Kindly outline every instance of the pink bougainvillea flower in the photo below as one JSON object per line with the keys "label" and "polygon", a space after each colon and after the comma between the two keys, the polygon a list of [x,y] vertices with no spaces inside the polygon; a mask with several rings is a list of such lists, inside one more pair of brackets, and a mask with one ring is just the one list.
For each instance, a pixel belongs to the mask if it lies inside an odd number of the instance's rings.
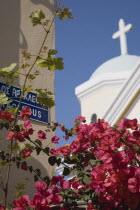
{"label": "pink bougainvillea flower", "polygon": [[51,141],[54,143],[58,143],[59,139],[59,137],[57,136],[53,136],[55,137],[52,137]]}
{"label": "pink bougainvillea flower", "polygon": [[[77,177],[70,180],[65,180],[64,176],[54,176],[51,178],[49,186],[47,186],[46,182],[38,181],[34,184],[37,191],[34,195],[33,199],[27,202],[22,195],[18,201],[18,205],[15,204],[14,210],[25,210],[29,207],[38,210],[49,210],[56,205],[64,204],[64,208],[59,206],[60,209],[65,209],[65,205],[69,196],[74,198],[74,200],[78,201],[78,199],[82,200],[89,189],[92,196],[92,193],[96,195],[96,198],[91,199],[92,204],[87,204],[87,210],[101,209],[108,210],[116,209],[120,210],[127,209],[139,209],[140,201],[140,170],[139,166],[140,156],[139,152],[140,140],[140,133],[136,119],[130,120],[125,119],[116,126],[111,126],[102,119],[99,119],[97,123],[84,124],[79,122],[85,120],[79,115],[76,120],[77,124],[74,126],[73,131],[76,136],[71,144],[62,146],[55,149],[50,149],[50,154],[61,158],[61,162],[65,164],[73,164],[72,169],[80,171],[84,169],[85,173],[84,177],[81,179],[80,173],[77,173]],[[32,129],[30,124],[27,120],[22,128],[21,126],[20,132],[15,131],[13,135],[9,132],[8,139],[9,141],[14,134],[14,139],[20,141],[24,141],[29,134],[29,130]],[[38,133],[38,138],[42,140],[46,139],[46,133],[40,130]],[[23,157],[28,157],[32,150],[24,149],[22,151]],[[21,165],[22,170],[28,170],[29,168],[24,161]],[[57,143],[59,139],[57,136],[53,136],[52,142]],[[66,130],[63,125],[59,125],[62,130]],[[71,207],[66,205],[66,210],[67,210]]]}
{"label": "pink bougainvillea flower", "polygon": [[53,123],[56,128],[59,124],[57,122],[53,122]]}
{"label": "pink bougainvillea flower", "polygon": [[85,187],[82,183],[78,181],[78,178],[75,178],[73,182],[71,182],[72,188],[76,189],[80,188],[84,188]]}
{"label": "pink bougainvillea flower", "polygon": [[8,131],[8,135],[6,139],[8,140],[12,140],[14,136],[14,132],[10,131],[9,133]]}
{"label": "pink bougainvillea flower", "polygon": [[17,207],[15,208],[14,209],[14,210],[23,209],[23,210],[27,208],[25,207],[28,207],[29,197],[28,195],[24,195],[20,197],[13,201],[14,207]]}
{"label": "pink bougainvillea flower", "polygon": [[118,123],[119,129],[127,129],[131,128],[133,130],[137,130],[138,126],[137,122],[138,124],[137,119],[132,119],[132,120],[124,118],[123,119],[122,121]]}
{"label": "pink bougainvillea flower", "polygon": [[50,154],[54,156],[58,154],[56,150],[54,149],[50,149]]}
{"label": "pink bougainvillea flower", "polygon": [[28,167],[24,162],[20,164],[22,165],[20,166],[21,168],[22,169],[26,171],[29,169],[29,165]]}
{"label": "pink bougainvillea flower", "polygon": [[70,145],[65,145],[62,147],[58,147],[57,150],[56,150],[58,155],[64,155],[69,156],[71,151]]}
{"label": "pink bougainvillea flower", "polygon": [[128,187],[129,191],[133,193],[140,192],[140,189],[139,180],[135,178],[130,178],[128,181]]}
{"label": "pink bougainvillea flower", "polygon": [[63,197],[60,195],[55,194],[55,196],[53,196],[52,203],[53,201],[55,205],[56,204],[57,206],[57,204],[61,204],[63,200]]}
{"label": "pink bougainvillea flower", "polygon": [[60,129],[63,131],[65,131],[65,127],[62,123],[60,126]]}
{"label": "pink bougainvillea flower", "polygon": [[63,139],[64,137],[66,141],[69,140],[69,136],[63,136]]}
{"label": "pink bougainvillea flower", "polygon": [[94,204],[88,204],[87,209],[88,210],[95,210],[94,206],[92,205]]}
{"label": "pink bougainvillea flower", "polygon": [[34,131],[31,127],[30,129],[22,131],[24,132],[22,133],[26,136],[32,135]]}
{"label": "pink bougainvillea flower", "polygon": [[0,204],[0,210],[5,210],[6,208]]}
{"label": "pink bougainvillea flower", "polygon": [[60,181],[60,187],[62,187],[64,189],[70,189],[71,187],[71,182],[65,180],[61,180],[63,181]]}
{"label": "pink bougainvillea flower", "polygon": [[14,138],[20,142],[24,142],[25,140],[25,136],[23,134],[19,132],[15,132],[14,134]]}
{"label": "pink bougainvillea flower", "polygon": [[42,194],[37,193],[33,196],[35,197],[31,200],[30,201],[29,206],[34,209],[39,210],[49,210],[52,208],[49,208],[49,205],[47,201],[47,198],[43,198],[45,197],[41,195]]}
{"label": "pink bougainvillea flower", "polygon": [[32,113],[31,109],[27,106],[24,106],[20,112],[20,115],[21,119],[29,119],[31,114],[32,114]]}
{"label": "pink bougainvillea flower", "polygon": [[57,185],[56,184],[64,179],[64,176],[53,176],[51,180],[51,182],[53,185]]}
{"label": "pink bougainvillea flower", "polygon": [[39,130],[38,133],[38,137],[40,141],[44,141],[46,138],[46,133],[45,133],[41,130]]}
{"label": "pink bougainvillea flower", "polygon": [[47,187],[47,186],[46,182],[42,181],[37,181],[36,180],[35,185],[37,192],[40,192],[44,191]]}
{"label": "pink bougainvillea flower", "polygon": [[30,156],[33,151],[34,150],[28,149],[24,149],[21,151],[21,155],[22,153],[23,158],[26,158]]}
{"label": "pink bougainvillea flower", "polygon": [[4,118],[3,117],[3,112],[1,108],[0,109],[0,119]]}
{"label": "pink bougainvillea flower", "polygon": [[31,122],[28,120],[24,122],[24,127],[27,129],[31,128],[32,126]]}
{"label": "pink bougainvillea flower", "polygon": [[80,115],[74,120],[72,121],[75,122],[80,121],[84,123],[86,122],[85,117],[84,117]]}
{"label": "pink bougainvillea flower", "polygon": [[3,112],[2,118],[9,122],[9,123],[14,121],[14,117],[11,113],[6,111],[7,112]]}

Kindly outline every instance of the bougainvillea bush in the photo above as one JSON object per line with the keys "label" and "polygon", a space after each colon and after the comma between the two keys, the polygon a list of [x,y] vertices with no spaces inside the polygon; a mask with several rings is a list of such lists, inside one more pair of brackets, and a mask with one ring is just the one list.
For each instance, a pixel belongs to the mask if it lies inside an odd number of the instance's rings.
{"label": "bougainvillea bush", "polygon": [[[22,125],[17,125],[16,130],[12,131],[12,123],[14,120],[14,116],[9,112],[0,110],[1,128],[5,127],[9,130],[7,138],[7,141],[14,141],[14,144],[19,145],[24,142],[25,144],[25,148],[18,151],[10,160],[12,164],[16,164],[19,169],[29,171],[34,175],[35,171],[35,185],[36,193],[31,197],[28,196],[28,192],[18,196],[13,202],[13,210],[23,210],[30,209],[43,210],[56,209],[63,210],[78,209],[83,203],[86,204],[88,210],[128,210],[136,210],[140,209],[140,131],[138,123],[136,119],[130,120],[125,118],[115,126],[111,126],[100,118],[97,123],[91,122],[90,124],[86,124],[85,118],[79,115],[75,121],[73,128],[67,129],[62,125],[55,122],[47,125],[47,131],[38,130],[38,140],[31,140],[34,131],[31,123],[29,119],[31,111],[28,107],[24,107],[20,112],[20,118],[24,120]],[[38,156],[42,152],[47,154],[50,165],[61,166],[63,171],[63,175],[54,176],[50,179],[41,177],[41,173],[39,169],[35,170],[28,163],[28,159],[32,154],[33,150],[36,150]],[[48,131],[48,128],[54,130],[59,127],[64,133],[64,137],[66,140],[66,145],[54,149],[48,148],[43,148],[42,141],[46,141],[46,135]],[[4,166],[10,162],[3,150],[0,154]],[[50,140],[53,142],[58,144],[59,137],[55,136]],[[75,175],[69,179],[66,177],[71,174],[73,170],[76,171]],[[68,140],[71,135],[73,139],[72,144],[68,144]],[[1,205],[0,210],[5,209],[5,207]]]}

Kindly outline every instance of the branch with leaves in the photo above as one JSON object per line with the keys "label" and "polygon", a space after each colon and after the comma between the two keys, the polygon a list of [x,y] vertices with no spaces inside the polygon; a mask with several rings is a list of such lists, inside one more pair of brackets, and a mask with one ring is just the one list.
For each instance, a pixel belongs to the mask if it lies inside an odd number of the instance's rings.
{"label": "branch with leaves", "polygon": [[[40,25],[42,26],[45,32],[45,35],[37,54],[37,55],[32,54],[26,51],[22,51],[22,61],[19,65],[19,69],[16,69],[18,63],[13,63],[7,67],[0,68],[0,77],[4,79],[5,83],[7,84],[6,88],[10,88],[16,78],[17,80],[20,75],[25,77],[23,85],[21,89],[20,94],[18,98],[19,102],[17,107],[13,108],[10,105],[14,98],[15,97],[9,98],[5,90],[0,93],[0,105],[3,107],[7,106],[6,111],[0,110],[3,116],[1,117],[2,121],[0,124],[0,128],[1,130],[5,128],[9,131],[7,139],[11,141],[7,148],[8,153],[3,153],[4,151],[0,152],[2,160],[0,161],[0,165],[7,168],[7,174],[5,184],[1,181],[0,185],[3,190],[5,194],[4,205],[6,209],[7,205],[7,199],[9,191],[9,179],[11,170],[11,166],[16,163],[18,167],[19,163],[15,158],[26,158],[27,153],[29,154],[33,148],[29,148],[29,144],[26,144],[24,149],[22,149],[23,154],[21,153],[21,149],[17,143],[17,140],[27,140],[34,145],[38,155],[42,151],[48,155],[49,153],[49,147],[42,148],[38,140],[32,141],[29,137],[29,135],[24,135],[22,131],[26,129],[23,125],[19,126],[18,123],[19,119],[22,119],[19,117],[20,109],[21,105],[24,98],[32,90],[36,95],[36,100],[40,103],[43,108],[50,108],[55,105],[54,98],[54,94],[47,89],[34,89],[31,84],[34,79],[41,73],[38,67],[44,68],[48,71],[52,71],[57,69],[60,70],[64,69],[63,59],[56,56],[57,50],[53,49],[49,49],[45,45],[46,41],[54,23],[56,16],[57,16],[62,20],[66,19],[66,17],[72,19],[72,15],[69,9],[65,9],[62,4],[62,0],[55,1],[55,11],[52,20],[48,20],[42,10],[39,10],[31,13],[30,18],[31,22],[34,27]],[[40,176],[37,170],[32,169],[36,174],[36,176]],[[26,168],[25,164],[21,164],[22,166]],[[18,153],[19,157],[14,155]]]}

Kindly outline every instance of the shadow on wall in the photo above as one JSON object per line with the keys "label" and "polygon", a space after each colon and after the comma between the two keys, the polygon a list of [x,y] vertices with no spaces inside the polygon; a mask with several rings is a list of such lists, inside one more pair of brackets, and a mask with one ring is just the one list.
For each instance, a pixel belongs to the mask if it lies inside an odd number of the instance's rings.
{"label": "shadow on wall", "polygon": [[21,29],[18,30],[20,30],[21,40],[19,44],[19,48],[25,50],[27,49],[28,45],[25,37]]}
{"label": "shadow on wall", "polygon": [[[35,173],[33,171],[32,174],[28,171],[25,171],[21,169],[17,169],[17,168],[14,164],[11,168],[11,170],[9,182],[10,183],[9,188],[8,199],[8,203],[12,203],[15,198],[16,193],[20,191],[25,191],[25,195],[26,193],[29,195],[30,199],[32,199],[35,192],[36,192],[34,178]],[[48,166],[47,170],[44,167],[39,161],[32,157],[27,161],[28,166],[33,166],[33,169],[40,169],[41,171],[41,176],[43,177],[48,176],[48,175],[47,171],[53,170],[51,166]],[[21,183],[25,183],[23,182],[27,182],[26,187],[25,185],[25,190],[16,190],[15,185]],[[2,189],[0,187],[0,201],[4,200],[4,193]],[[6,177],[6,170],[4,170],[8,167],[3,167],[2,171],[3,177]],[[4,184],[6,180],[4,179]],[[40,178],[39,181],[42,181]],[[47,160],[46,161],[47,163]]]}
{"label": "shadow on wall", "polygon": [[[19,59],[19,49],[26,49],[27,47],[27,43],[23,33],[22,32],[20,28],[20,21],[21,19],[20,14],[21,2],[20,0],[8,1],[10,0],[5,0],[1,2],[0,11],[0,37],[0,67],[7,66],[11,63],[14,62],[18,63]],[[50,0],[30,0],[33,4],[37,4],[41,5],[41,4],[48,8],[52,13],[54,11],[54,7]],[[20,44],[19,41],[20,37],[20,33],[21,35],[22,42]]]}
{"label": "shadow on wall", "polygon": [[41,4],[48,8],[53,14],[54,10],[54,6],[52,2],[52,0],[29,0],[33,3],[38,5],[42,5]]}
{"label": "shadow on wall", "polygon": [[18,0],[11,1],[7,0],[5,0],[1,2],[0,11],[0,17],[1,15],[0,22],[0,63],[0,67],[6,66],[13,62],[18,62],[19,56],[19,35],[20,17],[20,1]]}

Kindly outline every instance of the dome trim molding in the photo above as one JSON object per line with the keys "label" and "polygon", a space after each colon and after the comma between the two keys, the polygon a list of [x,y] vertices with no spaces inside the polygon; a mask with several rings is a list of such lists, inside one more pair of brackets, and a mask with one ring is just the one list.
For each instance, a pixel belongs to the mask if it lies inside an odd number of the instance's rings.
{"label": "dome trim molding", "polygon": [[129,75],[130,74],[126,72],[123,72],[119,73],[106,73],[105,75],[101,75],[97,78],[95,79],[97,80],[91,79],[87,81],[75,88],[75,94],[80,101],[80,98],[86,96],[84,95],[88,95],[92,92],[95,91],[104,86],[109,85],[123,84],[127,79]]}

